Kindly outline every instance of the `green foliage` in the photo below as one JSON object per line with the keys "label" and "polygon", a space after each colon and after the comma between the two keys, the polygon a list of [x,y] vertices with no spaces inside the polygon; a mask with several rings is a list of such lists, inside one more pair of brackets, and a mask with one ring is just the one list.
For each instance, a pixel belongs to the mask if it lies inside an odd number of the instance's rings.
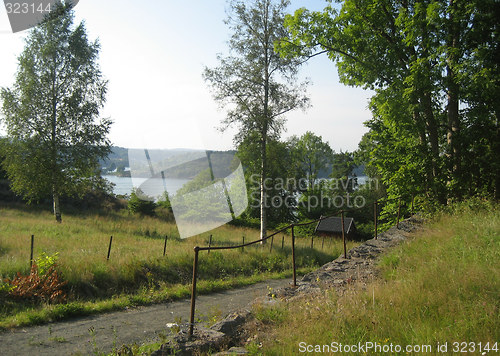
{"label": "green foliage", "polygon": [[347,85],[369,88],[375,91],[369,105],[374,117],[366,123],[370,130],[363,138],[357,158],[360,163],[366,163],[368,174],[380,178],[388,190],[389,197],[416,194],[429,197],[443,204],[449,199],[457,199],[478,194],[487,194],[498,198],[500,190],[499,165],[495,155],[499,148],[498,110],[499,68],[495,59],[499,37],[496,4],[495,0],[451,1],[408,1],[403,4],[395,0],[345,0],[340,11],[335,4],[330,4],[322,11],[310,11],[301,8],[284,20],[290,36],[276,45],[284,57],[308,58],[323,50],[337,64],[340,80]]}
{"label": "green foliage", "polygon": [[156,203],[154,201],[142,199],[138,197],[136,190],[133,190],[130,197],[128,201],[128,211],[134,214],[138,214],[150,216],[154,216],[155,214]]}
{"label": "green foliage", "polygon": [[306,177],[309,185],[309,189],[311,189],[320,172],[328,169],[333,162],[334,153],[330,146],[327,142],[323,142],[322,137],[318,136],[311,132],[309,130],[299,138],[292,136],[288,141],[291,150],[292,160],[289,164],[296,166],[297,172],[297,176],[302,178]]}
{"label": "green foliage", "polygon": [[58,259],[59,253],[57,252],[52,255],[48,255],[44,252],[41,252],[39,256],[36,260],[36,263],[38,267],[38,273],[42,276],[46,275],[48,270],[56,266],[56,263]]}
{"label": "green foliage", "polygon": [[10,88],[2,88],[0,94],[3,116],[1,121],[5,126],[8,139],[0,146],[4,160],[2,164],[8,175],[12,190],[29,201],[36,201],[53,196],[56,219],[60,222],[59,197],[79,195],[89,187],[94,187],[94,178],[98,172],[98,160],[108,155],[110,143],[106,137],[110,129],[111,121],[105,118],[96,123],[99,113],[105,101],[107,82],[103,80],[97,61],[100,46],[97,41],[92,43],[88,41],[84,24],[73,27],[73,15],[69,5],[65,5],[49,20],[31,30],[28,35],[25,48],[19,57],[19,63],[14,85]]}
{"label": "green foliage", "polygon": [[[266,146],[267,157],[272,164],[268,166],[266,177],[265,189],[267,197],[267,207],[272,206],[272,209],[268,209],[267,214],[268,223],[272,226],[280,223],[293,221],[296,202],[294,195],[300,188],[294,184],[288,185],[286,181],[293,183],[297,181],[296,171],[291,163],[293,153],[289,142],[283,142],[276,140],[269,140]],[[245,214],[244,219],[249,220],[260,217],[260,176],[261,162],[259,150],[258,134],[254,132],[241,142],[238,147],[238,157],[245,168],[245,179],[246,181],[249,205]]]}

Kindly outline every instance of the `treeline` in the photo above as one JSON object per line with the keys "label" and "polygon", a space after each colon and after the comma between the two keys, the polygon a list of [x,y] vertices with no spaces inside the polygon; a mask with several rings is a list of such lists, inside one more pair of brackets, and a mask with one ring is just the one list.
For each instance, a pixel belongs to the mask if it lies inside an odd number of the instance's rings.
{"label": "treeline", "polygon": [[359,153],[367,163],[371,175],[376,175],[387,185],[390,196],[415,194],[440,204],[478,194],[498,198],[500,193],[500,138],[499,115],[500,72],[499,68],[500,38],[498,17],[499,5],[496,0],[448,1],[393,0],[373,1],[345,0],[340,11],[334,3],[317,13],[302,8],[286,18],[286,26],[291,36],[279,44],[281,54],[297,57],[309,57],[324,52],[337,64],[340,80],[345,84],[375,90],[369,106],[374,116],[365,124],[371,129],[361,140]]}

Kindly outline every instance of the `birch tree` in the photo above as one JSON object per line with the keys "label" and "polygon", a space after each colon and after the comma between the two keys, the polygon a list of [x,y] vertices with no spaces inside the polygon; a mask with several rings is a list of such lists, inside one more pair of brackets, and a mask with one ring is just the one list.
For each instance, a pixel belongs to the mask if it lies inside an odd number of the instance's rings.
{"label": "birch tree", "polygon": [[98,169],[98,160],[110,153],[110,143],[107,137],[111,123],[109,119],[98,119],[99,112],[105,101],[107,83],[102,77],[97,61],[100,47],[98,42],[89,42],[84,24],[73,25],[74,16],[69,3],[55,9],[42,24],[32,29],[27,37],[25,47],[18,59],[18,68],[14,85],[10,88],[1,88],[2,109],[4,116],[2,120],[7,132],[7,140],[2,149],[5,158],[3,165],[9,177],[13,191],[21,195],[28,201],[34,201],[51,196],[53,201],[53,212],[57,221],[61,223],[60,197],[64,195],[70,196],[80,193],[85,189],[93,186]]}
{"label": "birch tree", "polygon": [[260,160],[260,204],[261,238],[266,236],[266,199],[265,183],[269,165],[266,147],[270,139],[278,139],[284,127],[285,115],[295,109],[308,107],[308,100],[305,94],[306,83],[297,83],[298,69],[301,63],[299,59],[282,57],[274,51],[275,43],[287,35],[284,25],[285,10],[290,1],[256,0],[252,1],[234,1],[230,3],[231,12],[226,22],[232,32],[229,44],[230,54],[226,56],[218,55],[219,66],[212,68],[205,68],[204,78],[210,86],[216,99],[226,110],[226,117],[222,123],[222,129],[232,126],[238,127],[239,131],[235,138],[236,144],[240,143],[246,138],[256,134],[260,149],[260,157],[254,159]]}

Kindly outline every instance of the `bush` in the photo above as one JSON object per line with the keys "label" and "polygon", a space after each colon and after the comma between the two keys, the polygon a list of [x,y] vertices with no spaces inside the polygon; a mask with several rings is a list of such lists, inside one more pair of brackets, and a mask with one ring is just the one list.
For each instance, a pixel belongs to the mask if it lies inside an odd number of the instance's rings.
{"label": "bush", "polygon": [[154,201],[140,199],[135,190],[131,192],[131,196],[128,202],[128,209],[131,213],[135,213],[150,216],[154,216],[157,205]]}
{"label": "bush", "polygon": [[44,268],[39,268],[34,262],[29,275],[23,276],[18,272],[16,277],[12,280],[8,279],[4,280],[9,286],[3,285],[2,289],[8,293],[8,295],[14,298],[27,300],[35,302],[41,302],[60,303],[65,301],[67,296],[63,289],[68,281],[63,281],[57,270],[55,261],[58,256],[45,256],[42,264]]}

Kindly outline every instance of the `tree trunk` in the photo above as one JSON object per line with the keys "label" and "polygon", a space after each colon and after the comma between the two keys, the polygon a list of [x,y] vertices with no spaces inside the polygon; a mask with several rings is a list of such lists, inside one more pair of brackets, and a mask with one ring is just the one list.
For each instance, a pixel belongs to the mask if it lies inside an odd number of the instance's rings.
{"label": "tree trunk", "polygon": [[449,5],[449,34],[447,46],[449,51],[447,55],[447,98],[448,102],[447,109],[447,123],[448,129],[447,133],[448,155],[450,163],[450,170],[449,181],[454,180],[460,183],[453,190],[459,200],[461,196],[460,190],[461,174],[460,168],[461,164],[461,154],[458,139],[460,129],[459,106],[459,86],[456,81],[456,77],[454,68],[457,63],[456,52],[458,45],[459,30],[455,20],[456,5],[454,0],[450,0]]}
{"label": "tree trunk", "polygon": [[432,185],[434,193],[441,204],[446,204],[446,194],[442,185],[441,178],[441,173],[439,167],[440,154],[439,147],[439,138],[438,127],[432,108],[432,100],[430,94],[424,88],[422,97],[423,111],[426,122],[426,127],[430,143],[431,153],[431,160],[433,180]]}
{"label": "tree trunk", "polygon": [[57,222],[60,223],[62,222],[61,212],[60,210],[59,195],[54,188],[53,197],[53,212]]}
{"label": "tree trunk", "polygon": [[[260,222],[261,222],[260,231],[260,239],[267,237],[267,222],[266,209],[267,199],[265,185],[267,166],[267,154],[266,150],[267,142],[267,136],[264,132],[261,139],[261,169],[260,200],[261,198],[260,205],[260,213],[261,217]],[[260,243],[265,244],[265,240]]]}

